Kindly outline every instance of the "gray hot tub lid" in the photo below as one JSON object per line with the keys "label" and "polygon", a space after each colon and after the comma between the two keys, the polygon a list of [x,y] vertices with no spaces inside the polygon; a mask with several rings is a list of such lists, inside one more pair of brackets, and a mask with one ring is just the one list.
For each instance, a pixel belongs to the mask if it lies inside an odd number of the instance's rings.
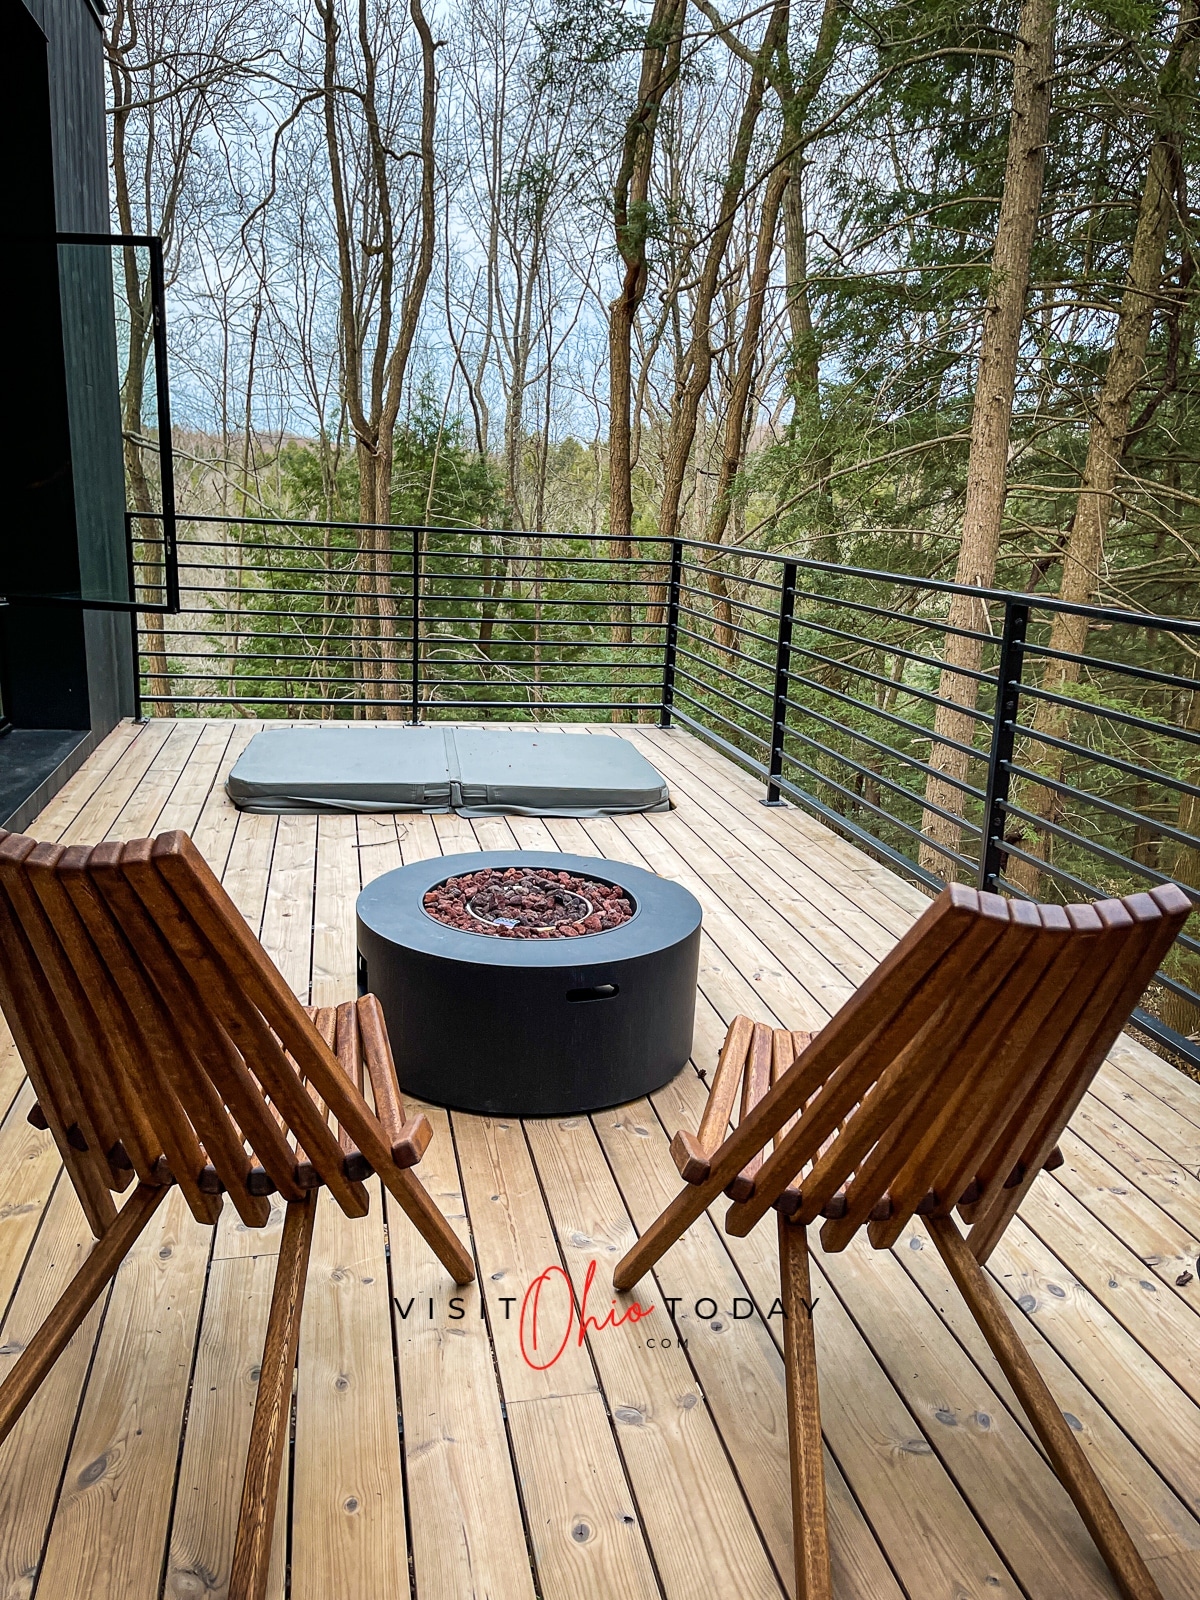
{"label": "gray hot tub lid", "polygon": [[629,742],[618,736],[462,727],[420,728],[336,728],[317,725],[265,730],[252,739],[234,767],[225,788],[238,808],[254,812],[383,811],[457,811],[466,816],[505,813],[559,816],[585,816],[667,809],[669,789],[659,773]]}

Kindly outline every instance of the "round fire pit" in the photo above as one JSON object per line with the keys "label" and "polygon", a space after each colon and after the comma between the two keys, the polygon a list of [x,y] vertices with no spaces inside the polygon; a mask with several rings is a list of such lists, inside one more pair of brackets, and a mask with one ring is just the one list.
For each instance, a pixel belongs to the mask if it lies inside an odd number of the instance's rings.
{"label": "round fire pit", "polygon": [[547,1116],[586,1112],[640,1097],[664,1085],[683,1067],[691,1051],[701,919],[700,905],[688,891],[643,869],[604,859],[516,850],[435,858],[382,875],[358,896],[359,990],[375,992],[383,1005],[402,1089],[428,1101],[483,1114]]}

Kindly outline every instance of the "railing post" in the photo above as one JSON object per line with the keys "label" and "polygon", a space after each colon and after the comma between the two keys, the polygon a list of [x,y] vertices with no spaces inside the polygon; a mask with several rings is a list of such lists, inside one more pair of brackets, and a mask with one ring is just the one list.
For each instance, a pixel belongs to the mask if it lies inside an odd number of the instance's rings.
{"label": "railing post", "polygon": [[[141,686],[139,612],[133,608],[129,614],[131,633],[131,647],[133,682],[133,720],[139,722],[143,721]],[[133,540],[133,514],[127,510],[124,517],[125,525],[127,568],[130,600],[135,609],[137,601],[137,582]]]}
{"label": "railing post", "polygon": [[683,552],[683,545],[681,539],[673,539],[671,546],[670,569],[668,591],[664,659],[659,724],[663,729],[671,726],[675,679]]}
{"label": "railing post", "polygon": [[159,439],[165,597],[168,613],[179,614],[181,607],[179,582],[172,428],[169,393],[164,264],[161,238],[153,237],[148,240],[156,393],[156,415]]}
{"label": "railing post", "polygon": [[1029,604],[1009,601],[1006,605],[997,672],[996,699],[983,819],[978,885],[983,890],[997,893],[1004,851],[1005,807],[1009,795],[1011,762],[1013,756],[1029,610]]}
{"label": "railing post", "polygon": [[778,624],[768,788],[763,804],[775,806],[782,804],[778,780],[782,772],[786,726],[787,700],[797,569],[796,562],[784,562]]}
{"label": "railing post", "polygon": [[411,662],[411,725],[418,726],[420,722],[420,596],[421,590],[420,531],[414,528],[412,534],[411,642],[412,657]]}

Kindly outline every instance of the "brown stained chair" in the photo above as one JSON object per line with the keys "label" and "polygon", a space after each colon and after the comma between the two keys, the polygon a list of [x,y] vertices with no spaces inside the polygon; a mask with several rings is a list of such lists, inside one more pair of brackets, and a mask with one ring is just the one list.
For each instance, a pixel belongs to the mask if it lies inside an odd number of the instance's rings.
{"label": "brown stained chair", "polygon": [[[945,890],[820,1034],[793,1034],[739,1017],[728,1030],[698,1134],[677,1133],[671,1150],[687,1185],[616,1268],[614,1286],[628,1291],[722,1192],[733,1197],[724,1225],[732,1236],[746,1235],[771,1207],[777,1208],[797,1586],[799,1600],[828,1600],[831,1584],[806,1225],[821,1217],[823,1250],[838,1252],[865,1226],[871,1246],[888,1249],[916,1215],[922,1216],[940,1254],[1125,1597],[1156,1600],[1160,1593],[982,1268],[1042,1166],[1053,1165],[1058,1138],[1192,907],[1184,891],[1171,884],[1118,900],[1062,907],[1013,901],[955,885]],[[726,1134],[740,1086],[740,1122]]]}
{"label": "brown stained chair", "polygon": [[[374,996],[315,1011],[300,1005],[186,834],[67,849],[0,831],[0,1002],[38,1098],[29,1120],[50,1129],[98,1244],[0,1387],[0,1442],[10,1430],[168,1192],[177,1183],[198,1222],[216,1224],[226,1193],[245,1225],[262,1228],[270,1214],[269,1194],[279,1191],[287,1205],[255,1407],[229,1590],[232,1600],[260,1600],[265,1590],[280,1469],[289,1434],[292,1383],[317,1193],[324,1184],[348,1216],[364,1216],[369,1206],[363,1180],[374,1171],[458,1284],[473,1280],[473,1260],[412,1172],[432,1137],[426,1117],[406,1118],[381,1010]],[[370,1079],[374,1111],[364,1097],[364,1064]],[[119,1211],[112,1197],[137,1183]]]}

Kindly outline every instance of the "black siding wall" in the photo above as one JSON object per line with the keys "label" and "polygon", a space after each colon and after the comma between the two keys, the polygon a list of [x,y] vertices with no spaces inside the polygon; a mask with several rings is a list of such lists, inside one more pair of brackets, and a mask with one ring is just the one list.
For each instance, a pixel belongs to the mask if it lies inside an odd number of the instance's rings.
{"label": "black siding wall", "polygon": [[[44,477],[23,459],[9,464],[9,482],[25,468],[21,491],[0,507],[5,589],[56,593],[73,587],[92,597],[124,598],[128,595],[123,530],[124,495],[110,253],[97,247],[70,247],[51,253],[28,237],[49,230],[108,234],[110,228],[102,40],[99,19],[87,0],[0,0],[0,9],[9,12],[18,84],[0,110],[9,192],[19,197],[0,229],[25,238],[0,244],[14,266],[8,304],[21,303],[25,314],[0,349],[8,405],[29,407],[8,425],[8,439],[29,442],[28,413],[51,417],[51,426],[39,430],[53,476]],[[133,705],[130,617],[117,613],[13,604],[0,614],[5,709],[19,732],[0,742],[0,769],[16,756],[12,746],[21,729],[79,729],[86,735],[37,789],[43,800]],[[44,53],[45,68],[23,83],[18,73]]]}

